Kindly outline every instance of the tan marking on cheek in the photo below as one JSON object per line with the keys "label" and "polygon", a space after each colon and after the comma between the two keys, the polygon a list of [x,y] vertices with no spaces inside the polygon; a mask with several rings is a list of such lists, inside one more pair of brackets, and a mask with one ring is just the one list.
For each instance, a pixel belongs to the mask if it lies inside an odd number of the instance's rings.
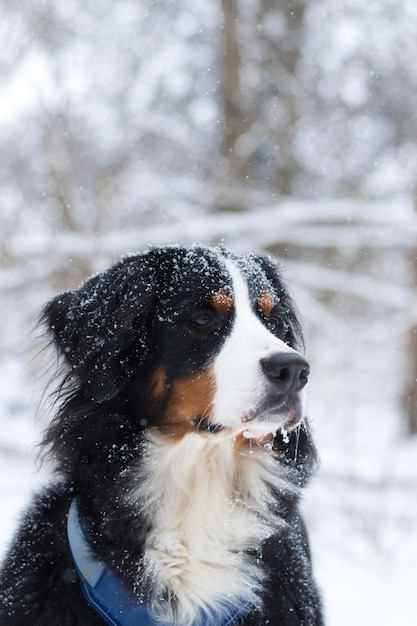
{"label": "tan marking on cheek", "polygon": [[258,301],[258,306],[259,310],[263,315],[268,316],[272,311],[275,305],[275,302],[273,297],[270,293],[265,291],[260,294]]}
{"label": "tan marking on cheek", "polygon": [[155,372],[152,377],[151,382],[151,395],[153,400],[157,400],[163,397],[166,391],[166,373],[165,368],[161,366]]}
{"label": "tan marking on cheek", "polygon": [[209,419],[212,414],[215,391],[215,379],[210,367],[208,369],[184,379],[175,381],[172,385],[172,393],[164,413],[164,417],[157,427],[160,431],[176,440],[180,439],[189,432],[195,432],[196,428],[194,424],[194,419],[201,417]]}
{"label": "tan marking on cheek", "polygon": [[232,307],[234,302],[233,297],[229,292],[224,289],[221,289],[211,294],[210,299],[211,304],[219,311],[224,314],[229,312]]}

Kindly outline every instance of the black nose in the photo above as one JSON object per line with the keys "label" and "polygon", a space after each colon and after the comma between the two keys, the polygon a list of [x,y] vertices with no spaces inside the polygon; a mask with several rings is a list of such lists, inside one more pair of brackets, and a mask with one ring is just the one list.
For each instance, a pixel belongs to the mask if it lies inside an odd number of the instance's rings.
{"label": "black nose", "polygon": [[267,377],[280,391],[288,394],[299,392],[307,383],[310,370],[309,364],[302,355],[297,353],[282,352],[280,353],[275,353],[261,360],[261,365],[263,372]]}

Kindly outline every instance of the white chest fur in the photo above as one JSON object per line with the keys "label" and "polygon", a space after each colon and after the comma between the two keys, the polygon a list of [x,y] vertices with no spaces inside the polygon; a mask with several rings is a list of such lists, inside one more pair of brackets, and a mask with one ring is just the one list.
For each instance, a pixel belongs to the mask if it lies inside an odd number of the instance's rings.
{"label": "white chest fur", "polygon": [[[148,435],[144,463],[138,485],[129,493],[133,504],[139,507],[149,522],[151,530],[148,534],[145,549],[145,569],[159,597],[175,597],[178,623],[191,624],[200,609],[212,614],[216,625],[216,614],[225,606],[243,598],[254,603],[258,601],[257,593],[262,581],[262,567],[257,566],[255,558],[249,559],[245,551],[256,547],[282,524],[280,517],[271,512],[271,485],[279,489],[289,490],[279,464],[269,451],[261,447],[234,449],[233,439],[220,434],[210,437],[190,433],[177,443],[168,442],[159,434]],[[169,605],[166,601],[160,605],[160,619],[173,620]]]}

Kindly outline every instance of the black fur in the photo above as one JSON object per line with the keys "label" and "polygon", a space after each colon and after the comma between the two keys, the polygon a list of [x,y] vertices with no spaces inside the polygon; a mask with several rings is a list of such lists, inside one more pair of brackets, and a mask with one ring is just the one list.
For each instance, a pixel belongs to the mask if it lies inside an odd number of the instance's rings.
{"label": "black fur", "polygon": [[[45,436],[44,444],[57,465],[56,481],[35,498],[4,562],[0,585],[0,625],[5,626],[98,626],[104,623],[87,604],[82,596],[66,538],[66,517],[71,499],[78,497],[83,517],[93,539],[96,552],[129,583],[140,569],[144,539],[150,523],[119,498],[126,475],[140,461],[146,429],[155,426],[169,395],[153,398],[151,379],[162,362],[169,381],[199,370],[219,351],[233,320],[231,313],[218,320],[209,333],[190,331],[189,312],[201,308],[202,298],[215,289],[228,287],[228,278],[218,254],[230,256],[248,275],[254,290],[260,291],[264,283],[279,296],[281,325],[278,331],[291,346],[300,347],[302,340],[298,320],[275,263],[262,257],[238,255],[222,249],[161,247],[123,259],[105,272],[91,278],[78,290],[60,295],[46,306],[43,319],[63,360],[64,377],[57,396],[58,412]],[[254,610],[238,623],[242,626],[321,626],[322,621],[319,595],[313,580],[306,532],[298,511],[297,496],[276,492],[274,505],[287,524],[261,546],[254,546],[253,558],[260,559],[268,575],[262,592],[263,610]],[[284,441],[280,434],[275,435],[273,455],[287,468],[294,483],[303,487],[315,467],[317,456],[306,421]],[[145,596],[152,591],[144,586],[137,594]]]}

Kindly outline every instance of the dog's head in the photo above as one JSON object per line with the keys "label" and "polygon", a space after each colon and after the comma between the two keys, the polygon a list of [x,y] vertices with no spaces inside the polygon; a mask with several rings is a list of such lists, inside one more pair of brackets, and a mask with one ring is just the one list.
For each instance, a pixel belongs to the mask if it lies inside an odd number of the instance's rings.
{"label": "dog's head", "polygon": [[91,278],[77,290],[60,295],[46,306],[44,318],[66,363],[73,392],[99,405],[116,404],[135,418],[142,429],[152,425],[175,438],[193,430],[210,432],[250,430],[261,435],[284,427],[289,430],[299,424],[303,416],[303,390],[309,374],[309,365],[301,353],[302,341],[300,327],[291,301],[282,281],[277,263],[269,258],[235,253],[223,248],[196,248],[164,247],[122,259],[106,271]]}

